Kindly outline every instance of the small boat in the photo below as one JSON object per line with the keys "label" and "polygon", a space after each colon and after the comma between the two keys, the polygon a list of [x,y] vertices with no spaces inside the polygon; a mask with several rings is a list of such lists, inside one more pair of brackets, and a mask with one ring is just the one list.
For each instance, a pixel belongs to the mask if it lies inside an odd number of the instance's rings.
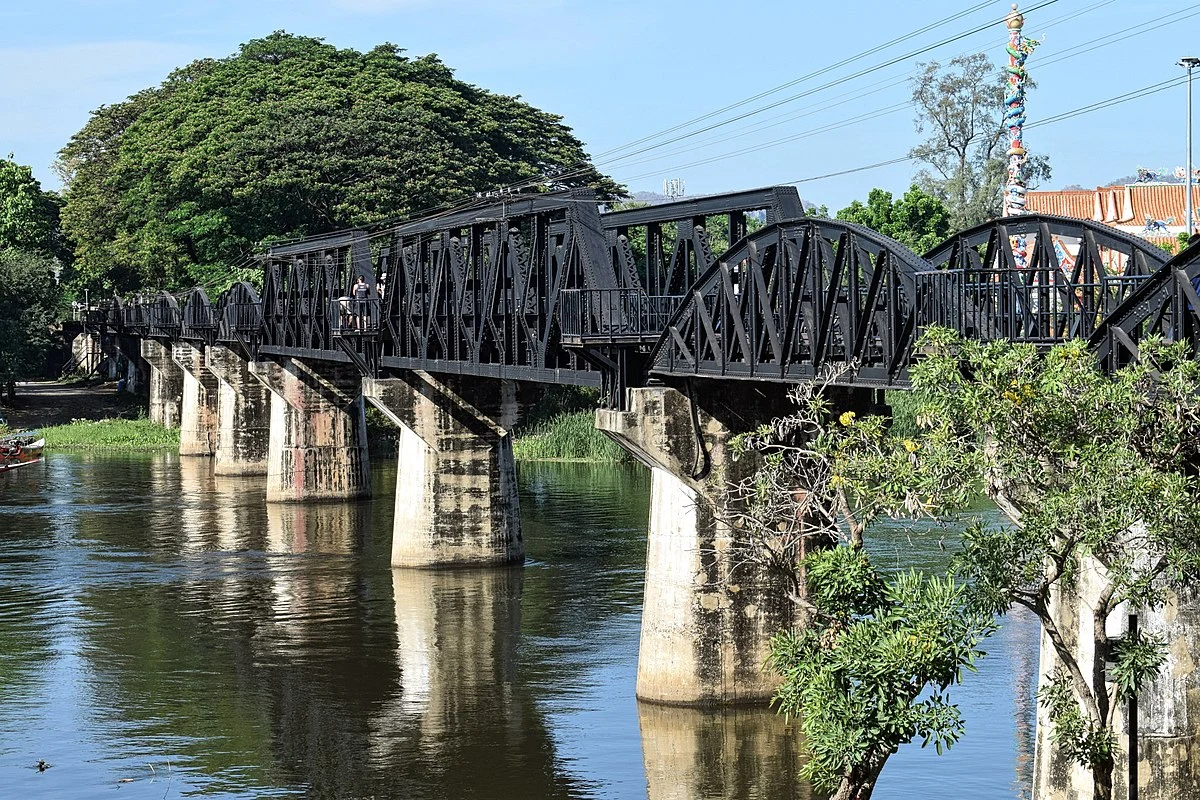
{"label": "small boat", "polygon": [[8,435],[0,438],[0,472],[3,472],[42,461],[45,441],[38,432],[34,431]]}

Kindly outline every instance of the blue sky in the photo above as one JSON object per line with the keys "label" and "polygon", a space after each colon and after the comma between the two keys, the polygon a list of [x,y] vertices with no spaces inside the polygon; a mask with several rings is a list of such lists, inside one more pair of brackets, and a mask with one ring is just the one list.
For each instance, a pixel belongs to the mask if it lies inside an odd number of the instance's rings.
{"label": "blue sky", "polygon": [[[998,1],[820,76],[708,120],[698,127],[803,93],[767,112],[616,162],[601,154],[820,70],[974,6],[975,2],[850,0],[840,2],[665,0],[242,0],[40,0],[0,0],[0,155],[11,152],[51,189],[59,186],[51,167],[56,152],[98,107],[160,82],[171,69],[196,58],[229,56],[241,42],[281,29],[362,50],[388,40],[416,55],[435,52],[467,82],[524,99],[563,116],[605,170],[634,190],[660,190],[664,177],[682,178],[690,196],[795,181],[902,157],[917,142],[907,81],[919,62],[985,50],[1001,62],[1007,33],[1000,22],[949,44],[937,43],[1000,19],[1009,5]],[[1027,15],[1026,35],[1045,40],[1027,64],[1039,87],[1027,102],[1030,123],[1184,75],[1176,60],[1200,54],[1200,4],[1185,0],[1059,0]],[[1044,189],[1074,184],[1089,186],[1135,172],[1136,167],[1171,168],[1184,162],[1185,92],[1181,84],[1147,97],[1027,131],[1026,147],[1050,155],[1055,177]],[[877,186],[902,193],[916,168],[909,162],[796,184],[803,198],[839,208]],[[863,70],[866,74],[822,91],[810,91]],[[886,67],[876,66],[918,50],[920,54]],[[1046,0],[1025,0],[1024,10]],[[793,141],[761,147],[786,136]]]}

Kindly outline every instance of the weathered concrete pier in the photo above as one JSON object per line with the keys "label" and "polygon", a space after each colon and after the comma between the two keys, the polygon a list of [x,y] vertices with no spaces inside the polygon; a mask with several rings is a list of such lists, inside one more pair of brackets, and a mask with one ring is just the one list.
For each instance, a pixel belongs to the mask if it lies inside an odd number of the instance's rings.
{"label": "weathered concrete pier", "polygon": [[392,558],[393,566],[478,566],[520,563],[524,558],[511,430],[520,418],[519,389],[514,381],[468,380],[450,376],[440,378],[416,370],[401,378],[365,380],[365,396],[400,428]]}
{"label": "weathered concrete pier", "polygon": [[271,391],[270,431],[267,458],[267,502],[333,501],[363,498],[370,496],[370,473],[366,437],[364,401],[361,392],[361,374],[342,365],[330,365],[286,357],[280,361],[251,362],[248,370]]}
{"label": "weathered concrete pier", "polygon": [[729,385],[706,393],[695,405],[682,391],[663,387],[632,389],[628,411],[597,411],[597,425],[651,469],[651,501],[640,651],[636,692],[639,699],[672,704],[722,704],[766,700],[774,694],[777,678],[763,669],[771,636],[794,625],[794,606],[781,590],[784,578],[757,557],[745,531],[733,528],[730,486],[752,476],[759,463],[754,457],[733,458],[731,438],[786,410],[779,394]]}
{"label": "weathered concrete pier", "polygon": [[249,363],[235,351],[227,347],[215,345],[206,350],[206,366],[219,382],[218,403],[217,443],[213,471],[219,475],[243,475],[266,474],[270,426],[271,392],[250,370]]}

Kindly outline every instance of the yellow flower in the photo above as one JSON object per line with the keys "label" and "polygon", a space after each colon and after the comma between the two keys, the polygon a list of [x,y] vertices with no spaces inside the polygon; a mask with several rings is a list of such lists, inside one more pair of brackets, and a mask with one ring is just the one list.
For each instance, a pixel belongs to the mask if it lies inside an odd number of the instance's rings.
{"label": "yellow flower", "polygon": [[910,439],[905,439],[902,444],[906,451],[910,453],[915,453],[920,447],[920,445]]}
{"label": "yellow flower", "polygon": [[842,426],[848,426],[852,424],[856,416],[855,412],[851,411],[847,411],[839,416],[839,421]]}

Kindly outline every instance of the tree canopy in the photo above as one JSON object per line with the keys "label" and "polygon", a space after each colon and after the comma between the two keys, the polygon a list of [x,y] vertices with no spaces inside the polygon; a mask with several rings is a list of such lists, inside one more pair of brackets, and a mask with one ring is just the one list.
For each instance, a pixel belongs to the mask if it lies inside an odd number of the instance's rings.
{"label": "tree canopy", "polygon": [[581,144],[559,118],[512,97],[492,93],[461,81],[434,54],[412,59],[395,45],[383,44],[365,53],[331,46],[318,39],[279,32],[247,43],[228,58],[199,60],[175,71],[160,85],[98,110],[60,152],[60,170],[67,188],[62,224],[77,248],[73,283],[121,291],[147,286],[174,288],[197,283],[219,288],[235,277],[232,269],[263,241],[328,232],[400,215],[417,214],[473,197],[476,192],[521,181],[546,187],[548,174],[556,186],[594,186],[606,198],[620,194],[622,189],[594,170]]}
{"label": "tree canopy", "polygon": [[67,255],[59,226],[59,197],[43,190],[28,166],[18,164],[10,157],[0,161],[0,377],[11,398],[15,379],[40,374],[51,342],[51,327],[57,314],[60,294],[57,276]]}
{"label": "tree canopy", "polygon": [[[1006,178],[1003,117],[1006,78],[983,52],[954,58],[945,66],[937,62],[922,64],[920,73],[913,79],[913,101],[917,110],[916,129],[928,137],[910,151],[910,156],[929,167],[917,173],[917,183],[921,188],[944,202],[950,213],[952,229],[963,230],[999,216],[1002,210],[1001,188]],[[1027,160],[1024,177],[1029,188],[1036,188],[1037,181],[1050,179],[1049,160],[1044,156],[1033,155]],[[1026,81],[1026,89],[1034,88],[1033,81]]]}
{"label": "tree canopy", "polygon": [[59,288],[55,275],[58,261],[47,253],[9,247],[0,249],[0,379],[7,387],[11,398],[13,380],[40,374],[44,368],[46,353],[52,343],[52,330],[59,304]]}
{"label": "tree canopy", "polygon": [[890,192],[877,188],[871,189],[866,205],[857,200],[837,213],[836,219],[859,224],[897,240],[919,254],[926,252],[945,240],[951,234],[950,215],[944,204],[936,197],[924,192],[915,183],[901,198],[894,200]]}
{"label": "tree canopy", "polygon": [[59,231],[59,199],[57,195],[44,191],[28,166],[17,164],[10,155],[7,159],[0,159],[0,248],[16,248],[46,252],[62,256],[62,243]]}
{"label": "tree canopy", "polygon": [[[1032,344],[968,341],[951,331],[933,328],[918,343],[923,358],[910,370],[916,399],[916,432],[884,436],[877,418],[847,421],[870,446],[840,447],[832,480],[849,488],[853,503],[902,515],[936,515],[958,507],[974,492],[985,492],[1011,520],[1012,525],[967,525],[954,572],[969,587],[970,607],[989,616],[1021,605],[1037,617],[1055,656],[1038,696],[1052,725],[1051,735],[1059,754],[1091,771],[1094,798],[1112,798],[1117,711],[1121,703],[1150,683],[1168,655],[1167,640],[1154,633],[1109,634],[1128,607],[1151,613],[1200,584],[1200,482],[1194,468],[1200,461],[1200,363],[1190,356],[1187,342],[1140,341],[1140,360],[1107,376],[1084,340],[1073,340],[1044,352]],[[1085,625],[1055,610],[1055,603],[1073,597],[1092,615]]]}

